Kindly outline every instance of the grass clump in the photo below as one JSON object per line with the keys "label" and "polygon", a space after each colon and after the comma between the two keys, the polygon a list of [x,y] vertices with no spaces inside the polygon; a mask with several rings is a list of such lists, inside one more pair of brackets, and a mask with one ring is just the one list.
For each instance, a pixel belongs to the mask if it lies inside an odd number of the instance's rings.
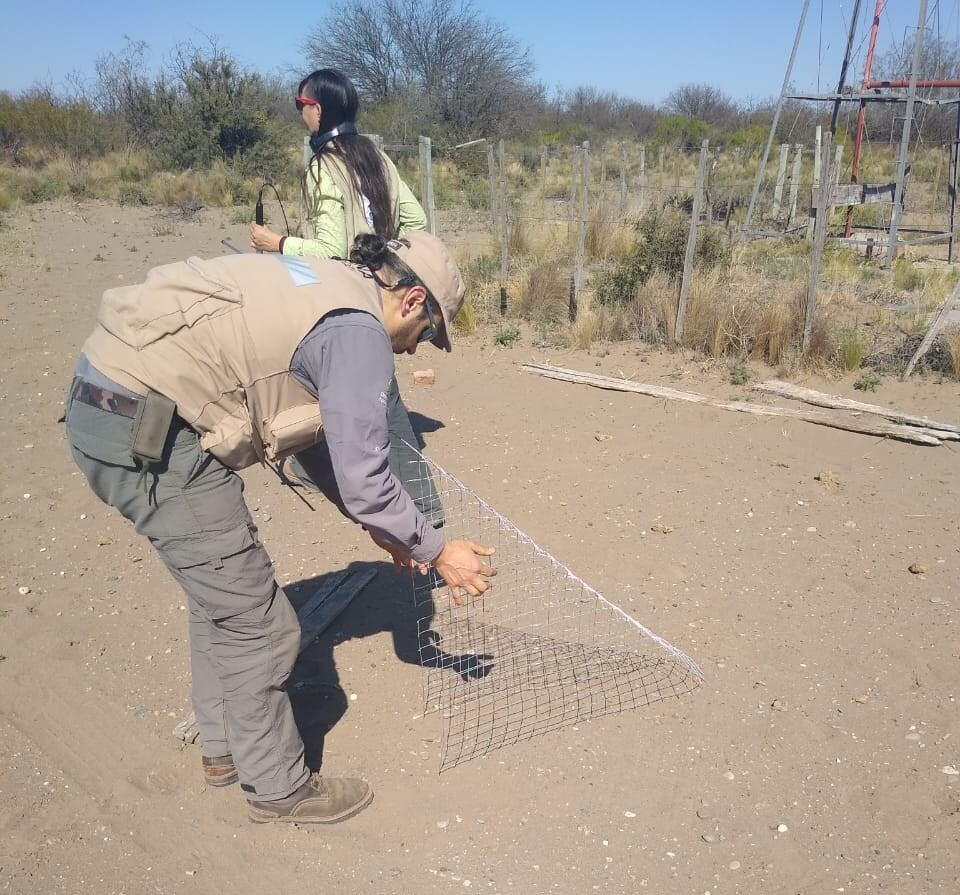
{"label": "grass clump", "polygon": [[870,370],[863,372],[854,384],[855,390],[863,391],[876,392],[882,381],[881,377],[874,371]]}
{"label": "grass clump", "polygon": [[960,328],[954,327],[943,332],[940,338],[944,344],[950,360],[952,376],[960,382]]}
{"label": "grass clump", "polygon": [[844,327],[839,331],[837,343],[837,361],[841,370],[847,372],[859,369],[868,351],[868,343],[865,337],[854,327]]}
{"label": "grass clump", "polygon": [[560,325],[567,316],[569,300],[569,284],[556,260],[550,260],[534,265],[527,274],[522,291],[516,306],[518,315],[540,327],[554,327]]}
{"label": "grass clump", "polygon": [[520,336],[519,327],[512,325],[500,329],[494,339],[496,345],[503,347],[512,347],[518,340]]}

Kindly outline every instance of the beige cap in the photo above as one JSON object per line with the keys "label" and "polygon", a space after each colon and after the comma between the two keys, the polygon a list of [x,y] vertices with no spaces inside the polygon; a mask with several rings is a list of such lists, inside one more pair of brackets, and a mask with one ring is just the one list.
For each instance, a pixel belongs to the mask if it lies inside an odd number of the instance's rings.
{"label": "beige cap", "polygon": [[459,268],[450,253],[440,239],[426,231],[411,231],[402,236],[403,241],[391,240],[386,246],[399,257],[417,276],[427,288],[441,309],[444,325],[443,331],[432,343],[446,351],[452,351],[449,336],[453,321],[464,303],[465,287]]}

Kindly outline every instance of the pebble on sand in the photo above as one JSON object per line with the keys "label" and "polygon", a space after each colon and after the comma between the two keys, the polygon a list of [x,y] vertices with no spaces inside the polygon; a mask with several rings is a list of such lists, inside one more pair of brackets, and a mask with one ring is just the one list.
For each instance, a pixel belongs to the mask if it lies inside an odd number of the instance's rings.
{"label": "pebble on sand", "polygon": [[21,596],[25,596],[31,593],[31,588],[28,586],[19,586],[18,591]]}
{"label": "pebble on sand", "polygon": [[913,574],[917,575],[924,574],[927,570],[925,564],[918,562],[914,562],[908,567],[908,571]]}

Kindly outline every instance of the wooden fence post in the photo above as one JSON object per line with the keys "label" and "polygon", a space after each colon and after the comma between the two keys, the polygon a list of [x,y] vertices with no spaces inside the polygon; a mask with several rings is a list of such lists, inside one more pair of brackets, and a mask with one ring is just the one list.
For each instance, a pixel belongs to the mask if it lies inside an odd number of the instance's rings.
{"label": "wooden fence post", "polygon": [[664,166],[664,160],[665,148],[661,145],[658,150],[658,184],[657,207],[662,207],[664,203],[665,193]]}
{"label": "wooden fence post", "polygon": [[787,164],[789,153],[789,144],[781,144],[777,178],[775,188],[771,216],[774,221],[778,221],[780,217],[782,200]]}
{"label": "wooden fence post", "polygon": [[626,214],[627,194],[627,179],[626,175],[627,159],[627,152],[625,143],[621,142],[620,147],[620,216],[622,217]]}
{"label": "wooden fence post", "polygon": [[424,136],[419,136],[419,151],[423,203],[427,225],[426,230],[434,235],[437,231],[432,175],[432,151],[431,138]]}
{"label": "wooden fence post", "polygon": [[545,217],[546,182],[547,164],[547,147],[543,144],[540,148],[540,164],[541,172],[540,195],[540,217],[542,221]]}
{"label": "wooden fence post", "polygon": [[647,197],[646,193],[647,187],[645,160],[645,144],[640,143],[640,169],[639,192],[639,206],[641,214],[644,211]]}
{"label": "wooden fence post", "polygon": [[500,177],[501,253],[500,282],[500,316],[506,315],[507,309],[507,282],[509,274],[509,201],[507,191],[505,151],[505,141],[501,139],[498,146]]}
{"label": "wooden fence post", "polygon": [[568,229],[567,227],[568,239],[572,234],[573,223],[576,215],[577,183],[578,171],[580,165],[580,161],[579,163],[581,147],[574,147],[571,168],[570,184],[568,208]]}
{"label": "wooden fence post", "polygon": [[820,263],[825,242],[833,192],[832,161],[832,135],[828,132],[823,136],[821,176],[816,198],[815,221],[808,285],[804,309],[804,321],[802,349],[805,354],[810,344],[816,313],[816,297]]}
{"label": "wooden fence post", "polygon": [[709,141],[705,139],[701,145],[694,193],[690,228],[686,248],[679,297],[674,340],[676,344],[682,344],[685,326],[687,306],[687,300],[694,264],[697,232],[702,201],[706,164],[708,153]]}
{"label": "wooden fence post", "polygon": [[601,150],[601,171],[599,197],[599,201],[602,207],[605,200],[606,194],[607,159],[607,145],[605,142]]}
{"label": "wooden fence post", "polygon": [[590,152],[590,141],[584,141],[582,145],[581,211],[580,215],[578,239],[575,259],[574,288],[574,299],[577,309],[578,317],[582,306],[583,272],[585,249],[586,227],[589,210]]}
{"label": "wooden fence post", "polygon": [[821,126],[817,125],[815,131],[815,144],[813,174],[813,180],[811,194],[811,199],[809,206],[806,236],[808,240],[812,238],[815,225],[815,212],[813,208],[819,190],[821,175],[821,152],[823,135]]}
{"label": "wooden fence post", "polygon": [[495,229],[497,225],[497,188],[496,183],[497,179],[494,149],[491,143],[487,148],[488,173],[489,189],[489,202],[491,222],[491,228]]}
{"label": "wooden fence post", "polygon": [[797,144],[795,148],[795,154],[790,185],[790,193],[786,229],[790,229],[796,214],[797,199],[801,174],[802,172],[802,154],[803,148],[802,144]]}

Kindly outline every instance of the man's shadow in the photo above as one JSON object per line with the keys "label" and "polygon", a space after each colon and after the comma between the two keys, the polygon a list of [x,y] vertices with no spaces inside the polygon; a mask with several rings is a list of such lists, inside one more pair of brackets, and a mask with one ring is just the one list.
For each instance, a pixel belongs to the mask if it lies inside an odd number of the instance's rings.
{"label": "man's shadow", "polygon": [[426,416],[415,411],[407,411],[414,434],[416,438],[418,449],[423,450],[427,444],[422,436],[425,433],[432,433],[446,427],[443,422],[434,418]]}
{"label": "man's shadow", "polygon": [[[446,669],[445,673],[456,674],[465,682],[480,680],[493,670],[494,657],[486,654],[451,655],[441,648],[439,635],[432,629],[433,611],[431,602],[416,604],[408,574],[398,572],[387,562],[363,563],[350,564],[349,570],[377,569],[378,573],[314,642],[303,650],[287,683],[296,722],[305,746],[307,764],[313,771],[321,767],[325,737],[347,712],[348,698],[340,683],[334,657],[335,648],[346,641],[386,632],[392,636],[395,655],[401,662],[431,668]],[[296,610],[337,571],[286,585],[284,589]]]}

